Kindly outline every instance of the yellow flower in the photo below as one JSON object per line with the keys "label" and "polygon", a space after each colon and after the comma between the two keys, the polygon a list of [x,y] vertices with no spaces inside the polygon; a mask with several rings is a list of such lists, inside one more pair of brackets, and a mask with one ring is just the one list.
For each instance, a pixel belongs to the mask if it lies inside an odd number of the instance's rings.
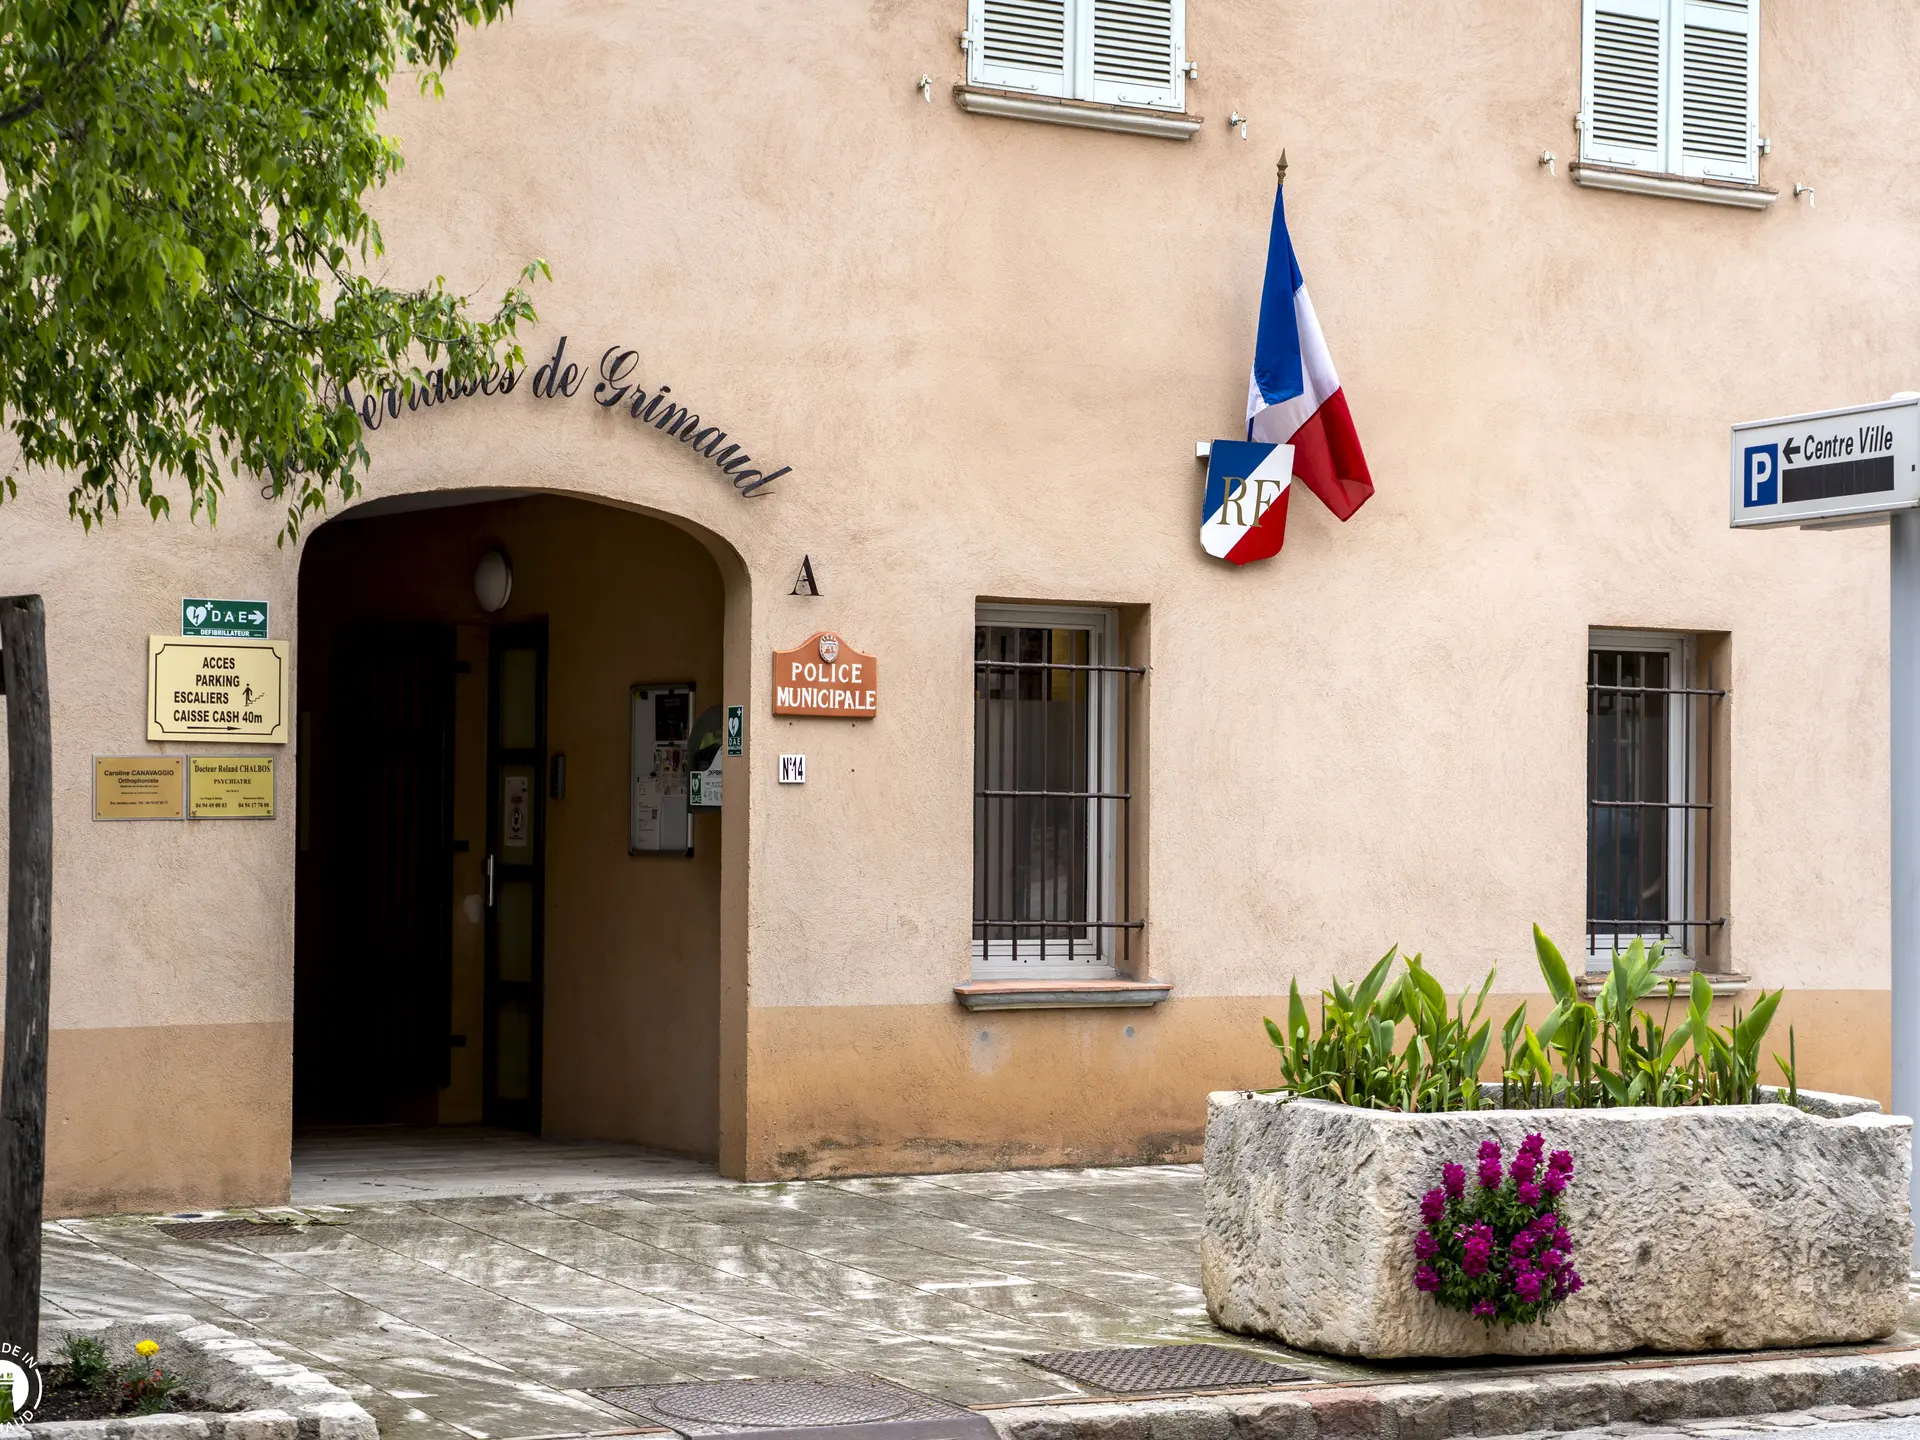
{"label": "yellow flower", "polygon": [[150,1339],[143,1339],[136,1344],[134,1348],[140,1356],[150,1358],[157,1353],[160,1347],[156,1342]]}

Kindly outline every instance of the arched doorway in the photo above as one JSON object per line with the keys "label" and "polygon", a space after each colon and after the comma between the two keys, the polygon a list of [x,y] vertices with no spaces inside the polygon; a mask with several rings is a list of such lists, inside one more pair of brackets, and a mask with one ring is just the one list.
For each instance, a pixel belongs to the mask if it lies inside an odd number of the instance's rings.
{"label": "arched doorway", "polygon": [[298,1126],[491,1124],[557,1136],[629,1142],[711,1159],[719,1150],[721,812],[697,792],[720,746],[725,583],[701,541],[661,519],[560,494],[466,491],[370,502],[326,523],[308,541],[300,572],[294,1106]]}

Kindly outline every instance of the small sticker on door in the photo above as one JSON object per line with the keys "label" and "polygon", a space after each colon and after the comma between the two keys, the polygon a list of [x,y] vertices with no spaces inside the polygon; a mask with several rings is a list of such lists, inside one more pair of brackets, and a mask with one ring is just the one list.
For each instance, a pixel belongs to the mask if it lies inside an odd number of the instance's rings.
{"label": "small sticker on door", "polygon": [[510,774],[503,777],[502,849],[524,849],[530,847],[531,833],[531,777],[524,774]]}

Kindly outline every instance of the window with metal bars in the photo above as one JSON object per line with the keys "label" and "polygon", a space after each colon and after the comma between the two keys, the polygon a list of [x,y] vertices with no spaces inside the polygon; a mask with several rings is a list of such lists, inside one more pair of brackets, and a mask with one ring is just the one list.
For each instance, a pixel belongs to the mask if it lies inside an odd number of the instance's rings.
{"label": "window with metal bars", "polygon": [[1695,684],[1697,647],[1692,637],[1650,632],[1594,631],[1590,639],[1588,685],[1588,949],[1591,966],[1605,969],[1613,952],[1637,939],[1665,942],[1671,959],[1710,969],[1715,937],[1726,921],[1713,913],[1713,859],[1716,708],[1726,692],[1715,688],[1710,670],[1702,684]]}
{"label": "window with metal bars", "polygon": [[1130,727],[1145,669],[1120,663],[1117,617],[1110,611],[1061,607],[982,606],[975,628],[973,966],[975,979],[1100,979],[1130,973],[1131,942],[1143,923],[1132,914],[1130,882]]}

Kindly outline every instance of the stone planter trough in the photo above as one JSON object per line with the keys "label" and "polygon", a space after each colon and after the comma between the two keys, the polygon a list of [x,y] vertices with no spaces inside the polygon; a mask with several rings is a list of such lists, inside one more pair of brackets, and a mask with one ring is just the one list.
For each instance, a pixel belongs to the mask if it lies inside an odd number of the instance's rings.
{"label": "stone planter trough", "polygon": [[[1905,1306],[1913,1231],[1908,1194],[1912,1122],[1880,1114],[1873,1102],[1801,1093],[1812,1112],[1783,1105],[1403,1114],[1248,1092],[1221,1092],[1209,1097],[1201,1274],[1209,1311],[1222,1328],[1318,1352],[1375,1358],[1615,1353],[1640,1348],[1677,1352],[1743,1350],[1873,1340],[1894,1332]],[[1495,1138],[1510,1157],[1528,1131],[1576,1156],[1576,1178],[1559,1207],[1587,1286],[1539,1324],[1502,1329],[1442,1307],[1413,1286],[1420,1199],[1450,1159],[1471,1167],[1481,1140]]]}

